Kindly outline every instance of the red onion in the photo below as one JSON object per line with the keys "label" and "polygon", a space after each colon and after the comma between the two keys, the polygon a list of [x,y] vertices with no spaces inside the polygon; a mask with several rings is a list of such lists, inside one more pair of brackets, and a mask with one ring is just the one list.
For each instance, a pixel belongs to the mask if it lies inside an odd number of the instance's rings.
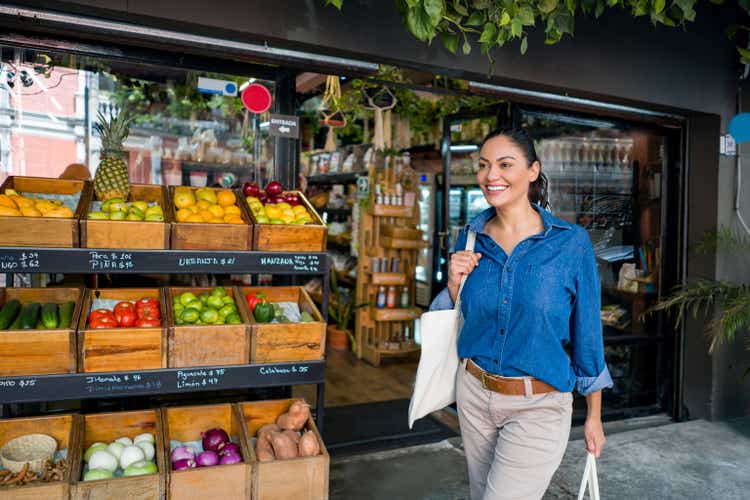
{"label": "red onion", "polygon": [[185,470],[191,468],[196,468],[196,462],[191,459],[178,459],[172,463],[173,470],[178,471]]}
{"label": "red onion", "polygon": [[222,446],[230,441],[230,440],[227,434],[223,429],[214,428],[201,433],[203,449],[210,451],[218,452]]}
{"label": "red onion", "polygon": [[217,453],[210,450],[206,450],[197,456],[196,461],[199,467],[213,466],[219,464],[219,457]]}
{"label": "red onion", "polygon": [[223,455],[229,453],[240,453],[240,447],[235,443],[229,442],[225,444],[224,444],[219,451],[219,455]]}
{"label": "red onion", "polygon": [[221,455],[220,465],[223,465],[239,463],[243,461],[241,456],[238,452],[230,451]]}
{"label": "red onion", "polygon": [[172,450],[170,457],[172,462],[175,462],[179,460],[187,459],[191,460],[195,458],[195,453],[191,447],[185,446],[180,446]]}

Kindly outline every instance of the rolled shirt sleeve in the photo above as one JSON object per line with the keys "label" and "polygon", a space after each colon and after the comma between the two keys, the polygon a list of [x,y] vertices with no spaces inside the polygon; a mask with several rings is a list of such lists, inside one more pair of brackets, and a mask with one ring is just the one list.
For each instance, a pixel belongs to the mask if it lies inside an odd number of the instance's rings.
{"label": "rolled shirt sleeve", "polygon": [[[453,309],[454,303],[450,295],[448,288],[446,286],[435,298],[430,305],[429,310],[432,311]],[[465,248],[467,240],[466,233],[466,229],[461,230],[457,238],[456,245],[451,253],[455,252],[456,250]]]}
{"label": "rolled shirt sleeve", "polygon": [[576,379],[575,388],[580,394],[585,395],[613,386],[613,382],[604,358],[604,353],[601,318],[601,295],[599,278],[594,251],[587,233],[581,229],[579,237],[586,239],[582,242],[583,254],[576,280],[576,295],[571,318],[572,364]]}

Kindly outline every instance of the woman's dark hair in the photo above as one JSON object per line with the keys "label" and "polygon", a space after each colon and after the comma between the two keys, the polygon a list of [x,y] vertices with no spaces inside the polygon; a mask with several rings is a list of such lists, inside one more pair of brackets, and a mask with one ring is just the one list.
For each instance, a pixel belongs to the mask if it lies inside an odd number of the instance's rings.
{"label": "woman's dark hair", "polygon": [[[490,140],[496,137],[502,136],[507,138],[514,142],[523,152],[528,162],[529,167],[536,161],[540,161],[536,153],[533,141],[524,129],[514,128],[502,128],[491,132],[485,137],[480,146],[480,149]],[[539,176],[530,186],[528,195],[530,202],[535,203],[545,209],[549,207],[548,184],[548,180],[545,174],[541,170]]]}

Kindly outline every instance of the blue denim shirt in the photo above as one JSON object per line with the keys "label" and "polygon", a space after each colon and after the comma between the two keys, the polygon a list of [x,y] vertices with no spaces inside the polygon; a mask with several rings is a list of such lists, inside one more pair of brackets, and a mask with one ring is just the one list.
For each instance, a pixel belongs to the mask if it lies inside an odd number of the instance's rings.
{"label": "blue denim shirt", "polygon": [[[600,314],[600,286],[594,251],[589,236],[584,229],[553,217],[550,213],[534,205],[542,219],[544,231],[520,242],[509,256],[484,230],[485,223],[495,216],[495,209],[491,207],[479,214],[466,226],[477,233],[474,251],[482,254],[478,267],[469,275],[461,295],[461,306],[464,322],[458,343],[459,358],[470,358],[486,371],[507,377],[532,376],[564,392],[575,390],[584,395],[612,386],[612,380],[605,362]],[[438,295],[430,306],[431,310],[451,309],[453,304],[447,288]],[[465,228],[457,238],[456,249],[465,249],[466,232]],[[564,349],[569,343],[571,356]]]}

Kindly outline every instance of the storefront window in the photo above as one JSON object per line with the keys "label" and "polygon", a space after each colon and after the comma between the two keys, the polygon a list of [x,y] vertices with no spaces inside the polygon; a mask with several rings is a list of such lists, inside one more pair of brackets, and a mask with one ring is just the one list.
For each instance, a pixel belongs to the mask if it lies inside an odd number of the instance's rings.
{"label": "storefront window", "polygon": [[71,164],[78,163],[86,166],[93,177],[99,161],[101,142],[92,127],[100,113],[108,117],[126,111],[133,115],[129,135],[124,145],[131,181],[136,183],[235,186],[245,180],[267,181],[273,170],[273,141],[268,137],[268,113],[257,115],[245,110],[236,92],[246,85],[259,82],[274,94],[274,82],[258,80],[250,75],[234,75],[88,57],[73,54],[36,51],[1,47],[0,94],[0,180],[10,175],[57,177]]}

